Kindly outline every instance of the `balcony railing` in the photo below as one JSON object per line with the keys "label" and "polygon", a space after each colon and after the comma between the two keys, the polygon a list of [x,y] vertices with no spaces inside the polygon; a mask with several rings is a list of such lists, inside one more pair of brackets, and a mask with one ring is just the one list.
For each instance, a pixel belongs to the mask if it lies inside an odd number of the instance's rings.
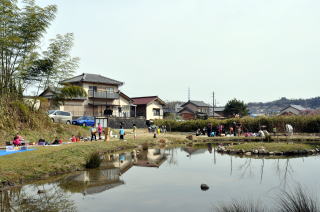
{"label": "balcony railing", "polygon": [[115,99],[119,98],[119,94],[115,92],[105,92],[95,91],[89,90],[88,93],[88,97],[90,98],[105,99]]}

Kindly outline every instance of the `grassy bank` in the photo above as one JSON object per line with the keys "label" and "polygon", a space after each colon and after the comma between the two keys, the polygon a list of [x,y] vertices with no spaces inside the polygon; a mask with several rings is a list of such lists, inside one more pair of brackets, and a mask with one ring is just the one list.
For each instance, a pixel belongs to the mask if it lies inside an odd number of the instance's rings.
{"label": "grassy bank", "polygon": [[266,150],[268,152],[287,152],[292,151],[307,150],[311,150],[315,148],[315,146],[314,145],[306,144],[291,143],[287,144],[288,143],[245,143],[238,145],[228,146],[227,149],[238,150],[250,151],[262,149]]}
{"label": "grassy bank", "polygon": [[83,142],[63,145],[55,147],[36,147],[37,150],[9,155],[0,157],[0,182],[4,182],[8,181],[16,183],[21,183],[50,176],[84,169],[86,160],[89,155],[94,152],[109,152],[132,149],[146,143],[150,145],[177,144],[186,142],[185,135],[177,134],[171,134],[161,135],[154,139],[152,134],[142,131],[137,134],[138,138],[133,141],[133,135],[129,133],[128,134],[125,141],[121,141],[118,139],[113,139],[108,143],[103,141],[87,142]]}

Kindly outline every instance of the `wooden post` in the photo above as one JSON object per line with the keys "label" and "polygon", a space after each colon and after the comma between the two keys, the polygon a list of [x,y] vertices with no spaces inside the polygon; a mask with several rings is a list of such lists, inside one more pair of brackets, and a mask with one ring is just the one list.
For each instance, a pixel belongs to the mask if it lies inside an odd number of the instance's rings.
{"label": "wooden post", "polygon": [[112,130],[108,127],[106,127],[105,130],[105,141],[108,143],[110,140],[110,130]]}

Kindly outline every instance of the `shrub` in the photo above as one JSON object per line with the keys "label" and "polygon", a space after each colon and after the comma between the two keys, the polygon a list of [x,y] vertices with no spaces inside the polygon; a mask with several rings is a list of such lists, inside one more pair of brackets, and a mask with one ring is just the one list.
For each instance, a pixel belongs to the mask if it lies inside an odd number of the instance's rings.
{"label": "shrub", "polygon": [[102,161],[102,158],[101,160],[99,152],[95,152],[91,154],[90,154],[86,161],[86,163],[85,167],[91,169],[100,167],[100,165]]}

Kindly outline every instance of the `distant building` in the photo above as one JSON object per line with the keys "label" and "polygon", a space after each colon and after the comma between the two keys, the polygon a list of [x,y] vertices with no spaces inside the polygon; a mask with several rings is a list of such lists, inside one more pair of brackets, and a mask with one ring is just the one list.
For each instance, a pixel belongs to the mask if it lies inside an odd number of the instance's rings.
{"label": "distant building", "polygon": [[205,119],[209,117],[210,113],[210,105],[203,102],[204,101],[198,101],[190,100],[182,105],[181,104],[182,109],[177,113],[185,120],[188,120],[200,118]]}
{"label": "distant building", "polygon": [[[214,118],[221,119],[225,118],[224,115],[224,113],[225,107],[214,107]],[[209,115],[210,113],[210,117],[212,117],[212,111],[213,113],[212,108],[211,106],[210,110]]]}
{"label": "distant building", "polygon": [[[82,87],[87,93],[87,97],[77,97],[68,99],[60,106],[51,109],[55,109],[70,112],[75,116],[106,116],[104,115],[119,117],[129,117],[131,112],[132,99],[131,99],[119,90],[119,87],[123,85],[123,82],[122,82],[99,75],[95,74],[88,74],[84,73],[82,74],[65,80],[59,83],[65,85],[74,85]],[[48,88],[39,95],[46,98],[51,102],[54,95],[58,91],[52,88]]]}
{"label": "distant building", "polygon": [[281,110],[279,115],[300,115],[304,114],[307,109],[299,105],[290,105]]}
{"label": "distant building", "polygon": [[136,107],[135,112],[137,117],[138,116],[142,116],[146,118],[146,120],[163,119],[163,107],[166,105],[164,101],[163,101],[157,96],[148,96],[144,97],[137,97],[131,98],[133,101],[133,103]]}

